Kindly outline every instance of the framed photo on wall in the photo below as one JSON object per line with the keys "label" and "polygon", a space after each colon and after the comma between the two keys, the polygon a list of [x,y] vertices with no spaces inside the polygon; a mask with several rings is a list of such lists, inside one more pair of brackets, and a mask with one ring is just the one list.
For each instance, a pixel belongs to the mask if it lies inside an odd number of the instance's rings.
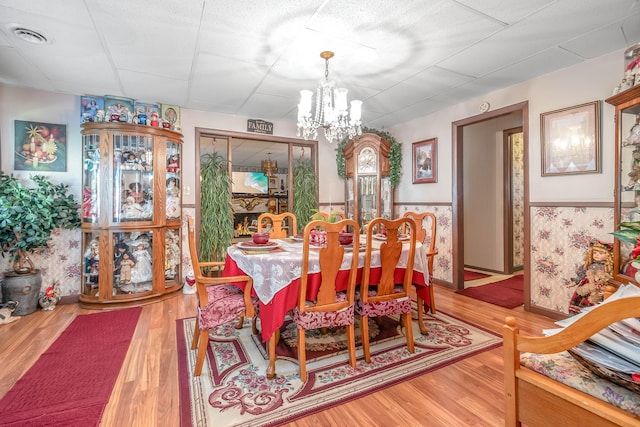
{"label": "framed photo on wall", "polygon": [[542,176],[597,173],[601,173],[600,114],[600,100],[541,114],[541,142]]}
{"label": "framed photo on wall", "polygon": [[15,120],[15,145],[14,170],[19,170],[45,172],[66,172],[67,168],[66,160],[67,142],[67,132],[66,125],[27,121]]}
{"label": "framed photo on wall", "polygon": [[413,183],[435,183],[437,175],[437,138],[434,138],[413,143]]}

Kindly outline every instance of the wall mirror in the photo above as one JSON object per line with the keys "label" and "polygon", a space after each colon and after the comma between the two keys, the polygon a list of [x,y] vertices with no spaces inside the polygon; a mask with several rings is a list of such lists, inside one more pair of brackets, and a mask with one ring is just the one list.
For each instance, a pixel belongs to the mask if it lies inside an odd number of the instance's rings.
{"label": "wall mirror", "polygon": [[[317,172],[317,141],[306,141],[292,138],[276,137],[268,135],[234,132],[210,129],[196,128],[196,153],[198,158],[195,163],[197,176],[200,177],[200,156],[209,153],[218,152],[229,160],[229,169],[232,179],[232,206],[234,213],[234,236],[238,239],[246,238],[257,230],[257,218],[263,212],[281,213],[293,210],[293,183],[292,172],[295,160],[303,156],[310,159]],[[196,219],[200,221],[200,179],[196,184]]]}

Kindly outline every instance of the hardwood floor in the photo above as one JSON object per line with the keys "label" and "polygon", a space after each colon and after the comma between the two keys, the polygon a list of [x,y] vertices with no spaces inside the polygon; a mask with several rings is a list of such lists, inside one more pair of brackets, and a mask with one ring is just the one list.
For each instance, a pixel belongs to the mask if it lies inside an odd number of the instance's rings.
{"label": "hardwood floor", "polygon": [[[498,426],[504,424],[503,373],[503,349],[501,347],[477,355],[414,379],[294,422],[289,426],[327,426],[360,425],[395,426]],[[144,307],[127,356],[102,419],[102,426],[179,426],[179,409],[175,319],[193,316],[195,309],[195,295],[176,294],[176,296]],[[2,363],[0,373],[0,396],[4,396],[12,386],[78,314],[94,312],[74,305],[63,305],[50,312],[38,311],[10,324],[0,325],[0,359]],[[553,321],[545,317],[526,312],[521,307],[511,310],[458,295],[451,290],[435,286],[437,309],[466,320],[500,334],[506,316],[516,316],[520,330],[527,334],[539,335],[542,329],[552,327]]]}

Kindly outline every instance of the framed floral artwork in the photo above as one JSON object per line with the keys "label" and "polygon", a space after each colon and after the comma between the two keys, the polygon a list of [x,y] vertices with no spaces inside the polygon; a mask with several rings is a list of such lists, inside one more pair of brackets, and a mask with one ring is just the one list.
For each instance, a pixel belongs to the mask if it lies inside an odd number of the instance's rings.
{"label": "framed floral artwork", "polygon": [[66,172],[67,168],[66,160],[67,154],[67,132],[66,125],[27,121],[15,120],[15,145],[14,170],[20,170],[44,172]]}
{"label": "framed floral artwork", "polygon": [[574,174],[600,173],[601,169],[600,120],[600,100],[571,107],[565,108],[541,114],[541,142],[542,176],[548,176]]}
{"label": "framed floral artwork", "polygon": [[435,183],[437,175],[437,138],[434,138],[413,143],[413,183]]}

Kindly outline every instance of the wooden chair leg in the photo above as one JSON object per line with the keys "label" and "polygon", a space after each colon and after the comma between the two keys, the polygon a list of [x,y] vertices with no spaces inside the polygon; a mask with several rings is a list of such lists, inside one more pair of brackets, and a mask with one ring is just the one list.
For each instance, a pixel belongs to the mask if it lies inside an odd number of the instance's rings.
{"label": "wooden chair leg", "polygon": [[238,322],[235,327],[235,329],[242,329],[244,322],[244,315],[239,315],[238,318]]}
{"label": "wooden chair leg", "polygon": [[369,336],[368,317],[362,316],[360,318],[360,325],[361,335],[364,357],[366,363],[370,363],[370,359]]}
{"label": "wooden chair leg", "polygon": [[260,332],[259,331],[257,327],[257,320],[258,316],[257,315],[252,318],[252,333],[255,335],[259,335]]}
{"label": "wooden chair leg", "polygon": [[200,343],[199,344],[196,362],[194,373],[195,378],[196,377],[200,376],[208,345],[208,330],[203,330],[199,332],[200,337],[199,338]]}
{"label": "wooden chair leg", "polygon": [[424,301],[418,295],[417,298],[417,316],[418,324],[420,331],[422,335],[427,335],[428,331],[425,325],[424,324]]}
{"label": "wooden chair leg", "polygon": [[411,313],[406,313],[401,316],[404,320],[405,326],[405,334],[407,339],[407,343],[408,349],[410,353],[414,353],[415,349],[414,348],[413,329],[412,324]]}
{"label": "wooden chair leg", "polygon": [[199,339],[199,322],[197,317],[196,317],[193,335],[191,346],[191,350],[195,350],[197,348]]}
{"label": "wooden chair leg", "polygon": [[431,283],[429,287],[430,301],[430,312],[433,314],[437,313],[436,312],[435,302],[434,291],[434,287],[432,283]]}
{"label": "wooden chair leg", "polygon": [[300,377],[302,382],[307,382],[306,361],[305,335],[305,330],[301,329],[298,329],[298,361],[299,365]]}
{"label": "wooden chair leg", "polygon": [[349,360],[350,364],[354,369],[356,366],[356,359],[355,336],[355,325],[356,324],[352,323],[347,326],[346,330],[347,340],[349,352]]}

